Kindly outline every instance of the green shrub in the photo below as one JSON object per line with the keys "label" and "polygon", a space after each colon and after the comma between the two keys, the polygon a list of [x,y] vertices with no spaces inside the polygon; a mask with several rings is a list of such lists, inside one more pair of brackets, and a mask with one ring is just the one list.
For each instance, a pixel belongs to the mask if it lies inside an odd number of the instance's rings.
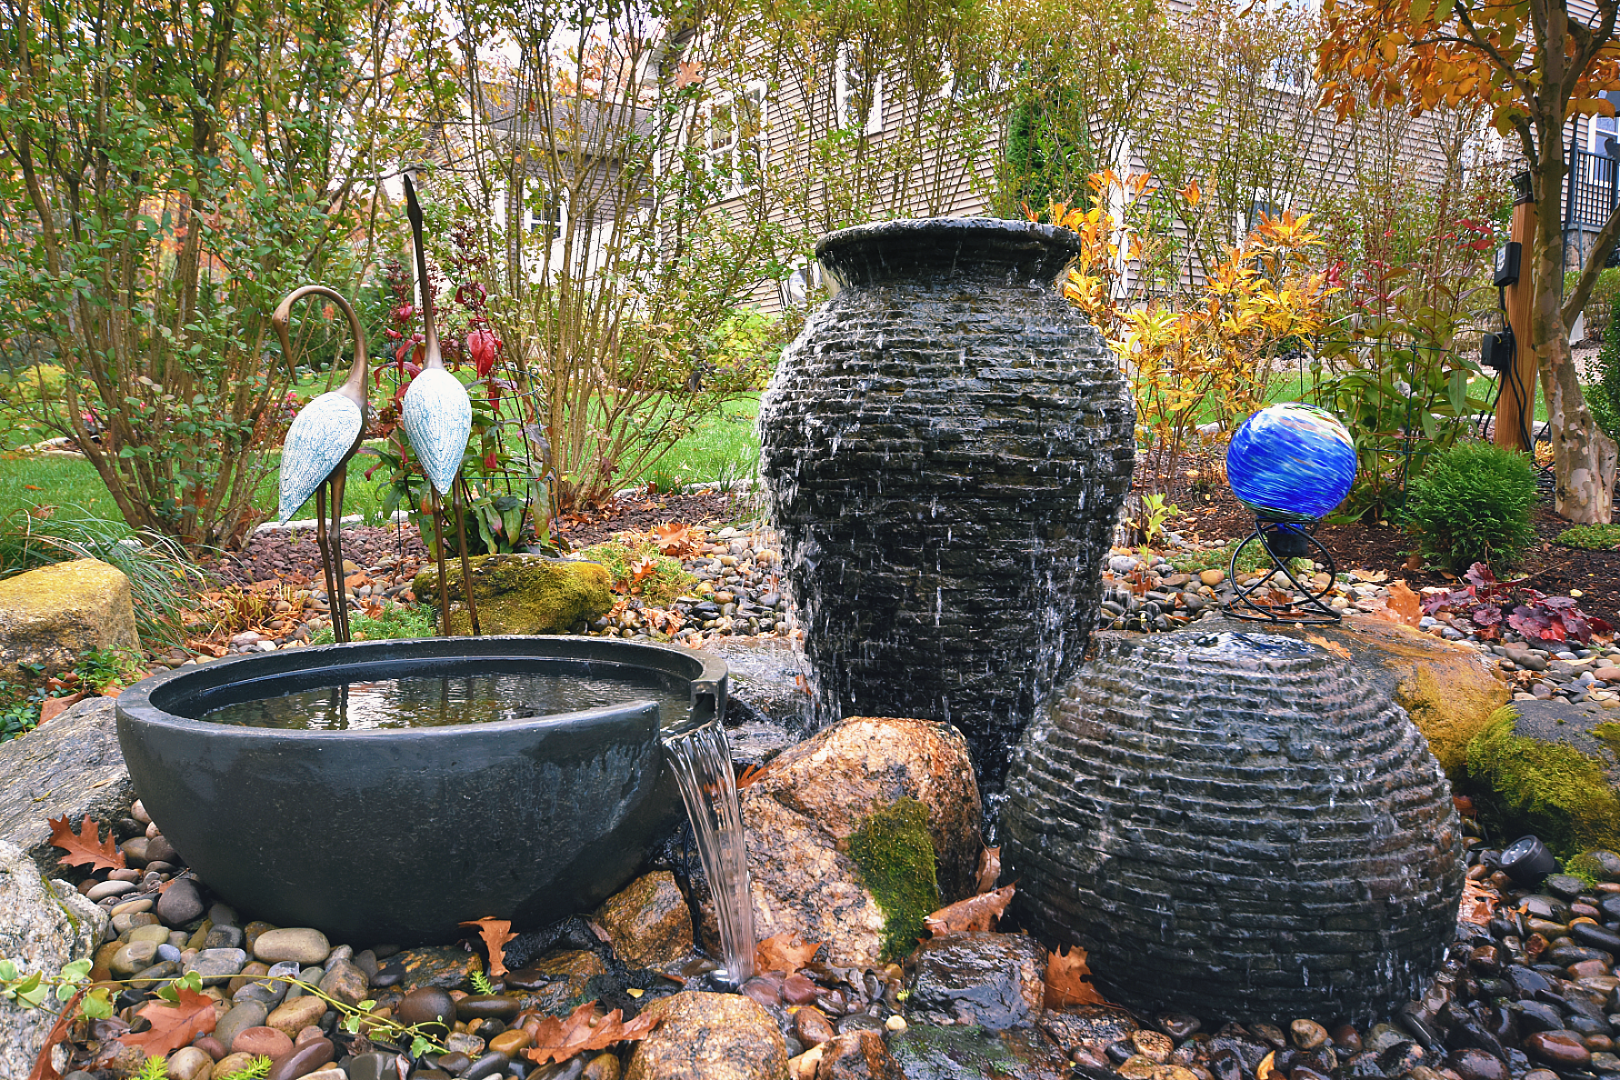
{"label": "green shrub", "polygon": [[1587,550],[1608,550],[1620,545],[1620,524],[1595,524],[1591,525],[1578,525],[1566,530],[1558,536],[1557,542],[1565,546]]}
{"label": "green shrub", "polygon": [[[434,636],[436,632],[434,610],[426,605],[391,604],[384,607],[380,616],[374,618],[358,614],[351,616],[351,633],[353,640],[373,640],[418,638]],[[336,638],[328,625],[315,632],[310,639],[312,645],[332,644]]]}
{"label": "green shrub", "polygon": [[[1584,310],[1586,335],[1588,339],[1600,337],[1608,338],[1610,329],[1614,326],[1613,314],[1616,301],[1620,296],[1620,268],[1608,268],[1601,271],[1593,287]],[[1566,273],[1566,292],[1579,276],[1579,271]]]}
{"label": "green shrub", "polygon": [[1604,336],[1604,343],[1596,361],[1599,377],[1598,383],[1583,386],[1583,395],[1599,427],[1612,438],[1620,440],[1620,322],[1611,322]]}
{"label": "green shrub", "polygon": [[1476,561],[1498,566],[1510,565],[1534,536],[1529,514],[1537,493],[1534,473],[1526,455],[1477,441],[1464,441],[1434,455],[1425,472],[1409,484],[1405,526],[1420,540],[1424,554],[1460,571]]}

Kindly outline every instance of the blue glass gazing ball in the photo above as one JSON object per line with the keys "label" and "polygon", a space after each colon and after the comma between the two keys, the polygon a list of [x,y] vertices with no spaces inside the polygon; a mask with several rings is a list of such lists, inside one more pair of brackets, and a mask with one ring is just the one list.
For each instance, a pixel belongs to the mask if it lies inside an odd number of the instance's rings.
{"label": "blue glass gazing ball", "polygon": [[1357,456],[1350,434],[1336,418],[1316,407],[1298,403],[1280,403],[1253,414],[1233,436],[1226,457],[1228,481],[1238,500],[1264,518],[1287,521],[1308,521],[1323,518],[1348,496],[1356,473]]}

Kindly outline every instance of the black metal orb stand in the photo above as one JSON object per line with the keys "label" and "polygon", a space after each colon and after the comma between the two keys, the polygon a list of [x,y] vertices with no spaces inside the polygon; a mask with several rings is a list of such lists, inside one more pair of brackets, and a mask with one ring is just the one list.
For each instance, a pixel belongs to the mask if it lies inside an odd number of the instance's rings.
{"label": "black metal orb stand", "polygon": [[[1233,552],[1228,572],[1235,591],[1233,596],[1224,606],[1227,613],[1236,618],[1253,621],[1279,623],[1328,624],[1341,622],[1341,614],[1323,600],[1331,591],[1337,577],[1335,561],[1323,544],[1302,523],[1273,520],[1257,515],[1255,529]],[[1258,541],[1272,564],[1272,570],[1245,586],[1238,586],[1238,566],[1245,549]],[[1280,573],[1285,577],[1295,593],[1302,594],[1305,599],[1284,604],[1265,603],[1255,595]],[[1295,558],[1310,558],[1325,565],[1328,581],[1322,588],[1316,589],[1297,578],[1289,564]]]}

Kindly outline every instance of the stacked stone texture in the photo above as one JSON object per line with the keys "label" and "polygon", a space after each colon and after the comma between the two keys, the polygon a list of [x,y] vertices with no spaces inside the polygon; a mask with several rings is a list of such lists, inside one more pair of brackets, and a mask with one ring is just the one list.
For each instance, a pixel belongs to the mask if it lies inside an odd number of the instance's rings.
{"label": "stacked stone texture", "polygon": [[787,350],[761,408],[762,465],[815,680],[818,712],[824,721],[858,713],[951,721],[967,734],[986,785],[996,788],[1011,747],[1042,694],[1074,668],[1097,617],[1100,568],[1132,470],[1131,414],[1117,364],[1092,326],[1056,293],[1052,281],[1075,252],[1072,234],[1028,223],[936,220],[859,227],[824,239],[817,255],[844,289],[811,317],[801,337]]}
{"label": "stacked stone texture", "polygon": [[1178,1008],[1203,1017],[1244,1020],[1322,1014],[1365,1019],[1419,994],[1454,932],[1463,879],[1461,833],[1448,782],[1407,713],[1326,649],[1280,635],[1190,629],[1142,638],[1102,634],[1095,654],[1030,727],[1013,762],[1004,817],[1007,875],[1019,882],[1018,904],[1031,929],[1087,948],[1092,969],[1110,999],[1145,1009]]}

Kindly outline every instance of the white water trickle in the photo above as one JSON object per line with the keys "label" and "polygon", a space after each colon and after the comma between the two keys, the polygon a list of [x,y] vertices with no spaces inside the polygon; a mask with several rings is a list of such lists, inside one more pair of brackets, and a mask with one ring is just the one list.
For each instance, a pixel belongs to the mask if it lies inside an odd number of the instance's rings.
{"label": "white water trickle", "polygon": [[698,845],[700,859],[713,896],[720,933],[723,970],[714,974],[736,987],[753,976],[755,943],[750,886],[744,834],[728,743],[722,725],[717,721],[666,739],[665,743]]}

